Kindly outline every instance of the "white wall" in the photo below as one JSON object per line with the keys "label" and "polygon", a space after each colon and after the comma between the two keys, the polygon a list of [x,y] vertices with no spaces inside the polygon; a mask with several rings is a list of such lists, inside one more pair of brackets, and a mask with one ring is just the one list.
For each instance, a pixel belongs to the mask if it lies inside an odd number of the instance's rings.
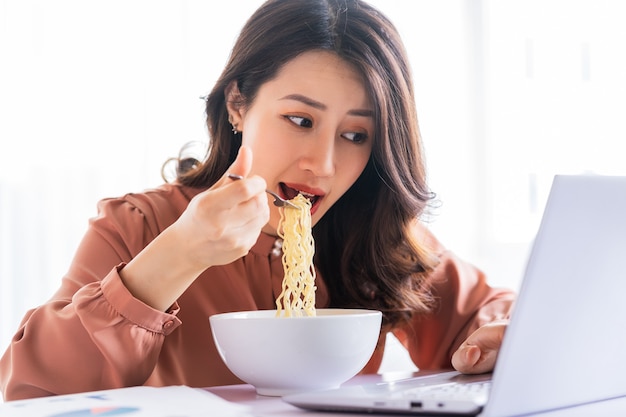
{"label": "white wall", "polygon": [[[161,163],[188,141],[205,141],[202,103],[198,98],[211,88],[244,21],[262,1],[238,0],[233,2],[142,0],[0,0],[0,352],[5,348],[25,310],[46,301],[58,285],[90,217],[94,215],[96,200],[159,185]],[[622,119],[626,109],[626,55],[624,51],[626,3],[619,0],[414,0],[408,13],[406,0],[371,0],[395,21],[404,37],[413,65],[421,127],[426,147],[431,184],[442,202],[430,224],[442,241],[465,258],[487,270],[494,284],[517,287],[552,174],[592,172],[626,174],[620,151],[626,133]]]}

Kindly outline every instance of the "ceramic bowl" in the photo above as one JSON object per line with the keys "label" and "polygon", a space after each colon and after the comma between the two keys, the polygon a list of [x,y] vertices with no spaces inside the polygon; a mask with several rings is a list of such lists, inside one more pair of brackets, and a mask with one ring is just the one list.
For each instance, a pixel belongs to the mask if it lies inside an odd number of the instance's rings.
{"label": "ceramic bowl", "polygon": [[315,317],[276,317],[276,310],[268,310],[225,313],[214,315],[209,318],[213,335],[218,351],[228,368],[241,380],[254,386],[259,395],[278,396],[299,392],[337,387],[357,374],[368,362],[376,347],[381,327],[382,315],[380,311],[353,309],[317,309]]}

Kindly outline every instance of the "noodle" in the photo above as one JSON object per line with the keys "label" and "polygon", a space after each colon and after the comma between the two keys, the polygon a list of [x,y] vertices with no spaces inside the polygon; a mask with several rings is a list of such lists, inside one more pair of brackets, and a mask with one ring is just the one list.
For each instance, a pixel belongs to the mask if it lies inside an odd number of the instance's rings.
{"label": "noodle", "polygon": [[282,248],[283,252],[282,260],[284,271],[284,278],[282,284],[282,291],[276,300],[277,311],[276,316],[280,316],[284,311],[284,317],[299,316],[315,316],[315,270],[313,266],[314,244],[311,228],[311,216],[310,212],[311,202],[300,194],[289,201],[300,208],[285,206],[280,210],[281,216],[278,228],[278,234],[283,240]]}

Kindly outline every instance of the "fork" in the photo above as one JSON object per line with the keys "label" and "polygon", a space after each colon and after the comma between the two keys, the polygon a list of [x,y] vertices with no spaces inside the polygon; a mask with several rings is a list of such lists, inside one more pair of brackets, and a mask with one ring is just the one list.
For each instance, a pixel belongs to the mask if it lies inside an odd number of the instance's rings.
{"label": "fork", "polygon": [[[299,209],[301,208],[297,206],[289,201],[284,199],[280,196],[274,192],[267,189],[265,191],[269,194],[274,198],[273,202],[275,206],[280,207],[289,206],[293,208]],[[228,177],[232,180],[239,180],[243,179],[243,177],[239,175],[233,174],[228,174]]]}

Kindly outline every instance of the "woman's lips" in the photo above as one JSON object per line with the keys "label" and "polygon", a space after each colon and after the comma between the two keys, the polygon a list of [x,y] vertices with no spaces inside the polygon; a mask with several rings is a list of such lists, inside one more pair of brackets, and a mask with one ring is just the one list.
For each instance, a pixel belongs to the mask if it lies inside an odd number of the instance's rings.
{"label": "woman's lips", "polygon": [[290,200],[294,198],[300,193],[310,201],[312,205],[310,211],[312,215],[316,212],[318,208],[325,193],[322,190],[308,187],[306,185],[290,183],[291,184],[283,183],[279,183],[280,193],[282,197]]}

